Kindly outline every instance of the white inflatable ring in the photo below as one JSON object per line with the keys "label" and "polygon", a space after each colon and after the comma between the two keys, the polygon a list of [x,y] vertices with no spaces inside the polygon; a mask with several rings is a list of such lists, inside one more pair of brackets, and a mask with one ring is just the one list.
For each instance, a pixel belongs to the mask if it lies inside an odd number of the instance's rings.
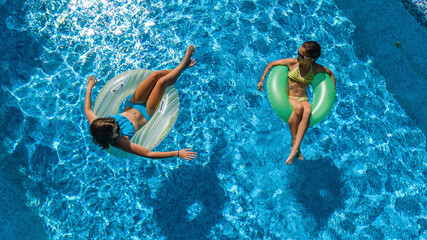
{"label": "white inflatable ring", "polygon": [[[142,128],[138,130],[130,140],[130,142],[137,144],[151,150],[159,144],[167,135],[171,130],[175,123],[178,115],[179,107],[179,101],[178,94],[174,86],[169,86],[166,90],[159,105],[150,120]],[[138,85],[148,77],[152,72],[151,70],[137,69],[119,74],[109,81],[101,90],[94,104],[94,113],[99,117],[107,117],[118,114],[119,109],[125,99],[129,96],[133,94]],[[134,155],[114,147],[110,147],[108,151],[112,154],[121,158],[134,156]]]}

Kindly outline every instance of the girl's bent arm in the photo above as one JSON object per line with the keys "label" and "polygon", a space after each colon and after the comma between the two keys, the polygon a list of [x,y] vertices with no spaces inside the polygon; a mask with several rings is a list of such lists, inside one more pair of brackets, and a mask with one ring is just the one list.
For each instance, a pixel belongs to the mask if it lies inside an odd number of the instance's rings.
{"label": "girl's bent arm", "polygon": [[281,60],[277,60],[269,63],[265,69],[261,78],[262,79],[266,78],[265,77],[271,69],[273,67],[279,65],[283,65],[287,66],[289,63],[289,59],[279,59]]}
{"label": "girl's bent arm", "polygon": [[84,107],[85,114],[90,124],[96,119],[98,118],[94,112],[92,111],[91,104],[91,96],[92,90],[97,81],[97,79],[93,76],[92,76],[88,78],[87,85],[85,100]]}
{"label": "girl's bent arm", "polygon": [[273,67],[279,65],[283,65],[288,66],[291,61],[291,59],[281,59],[279,60],[278,60],[268,63],[257,86],[259,91],[261,91],[263,90],[263,86],[265,79],[266,76],[271,69]]}

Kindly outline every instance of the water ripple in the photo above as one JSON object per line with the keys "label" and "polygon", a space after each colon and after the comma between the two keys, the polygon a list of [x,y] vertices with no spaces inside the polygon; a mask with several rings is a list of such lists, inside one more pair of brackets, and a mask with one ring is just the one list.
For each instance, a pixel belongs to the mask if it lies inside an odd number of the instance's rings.
{"label": "water ripple", "polygon": [[[347,238],[408,238],[425,235],[425,171],[425,137],[385,88],[385,81],[369,60],[362,62],[355,57],[350,33],[356,27],[344,17],[333,1],[206,1],[202,4],[178,1],[73,1],[27,1],[26,29],[31,32],[41,45],[40,64],[27,82],[13,85],[7,91],[6,111],[18,113],[2,116],[6,122],[11,122],[16,132],[6,132],[8,137],[3,141],[13,155],[23,159],[21,172],[28,177],[28,204],[36,209],[43,219],[51,239],[158,239],[184,237],[191,239],[216,239]],[[196,45],[197,66],[183,74],[177,83],[181,107],[176,125],[169,135],[155,150],[162,151],[190,147],[199,152],[199,157],[192,163],[176,160],[118,159],[99,149],[91,140],[83,110],[86,76],[97,74],[100,80],[93,93],[95,97],[103,85],[116,74],[132,68],[167,69],[177,65],[188,44]],[[329,117],[321,123],[309,129],[301,146],[306,160],[291,166],[284,166],[284,159],[289,151],[290,135],[286,125],[281,122],[270,107],[266,94],[256,91],[256,84],[268,62],[281,58],[294,56],[299,45],[308,38],[319,41],[324,49],[319,61],[335,72],[337,80],[337,102]],[[17,28],[23,24],[9,20]]]}

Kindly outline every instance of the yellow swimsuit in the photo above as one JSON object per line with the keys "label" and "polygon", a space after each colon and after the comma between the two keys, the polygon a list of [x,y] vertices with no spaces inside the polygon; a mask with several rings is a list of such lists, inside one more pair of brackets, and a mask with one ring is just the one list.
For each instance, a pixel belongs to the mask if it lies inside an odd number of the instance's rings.
{"label": "yellow swimsuit", "polygon": [[[297,67],[293,70],[289,72],[288,73],[288,78],[289,78],[297,82],[309,84],[313,81],[314,77],[314,75],[312,69],[312,64],[310,67],[310,71],[303,77],[301,77],[299,66]],[[288,96],[291,98],[295,99],[300,102],[303,101],[308,101],[308,97],[302,97]]]}

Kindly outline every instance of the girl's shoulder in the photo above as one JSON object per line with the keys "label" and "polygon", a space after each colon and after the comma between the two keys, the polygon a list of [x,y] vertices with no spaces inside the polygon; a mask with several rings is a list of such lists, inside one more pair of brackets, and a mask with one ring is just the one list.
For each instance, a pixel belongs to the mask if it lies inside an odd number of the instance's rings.
{"label": "girl's shoulder", "polygon": [[314,62],[313,67],[312,69],[314,74],[321,73],[331,73],[331,71],[329,69],[322,65],[315,63]]}
{"label": "girl's shoulder", "polygon": [[281,65],[291,67],[295,65],[296,63],[297,65],[297,60],[292,58],[285,58],[287,59],[283,59],[277,60],[273,62],[269,63],[270,65],[274,66]]}
{"label": "girl's shoulder", "polygon": [[298,64],[298,62],[296,58],[287,58],[288,62],[291,64]]}
{"label": "girl's shoulder", "polygon": [[297,59],[293,58],[288,58],[286,59],[288,64],[286,64],[290,67],[297,66],[298,64],[298,63]]}

